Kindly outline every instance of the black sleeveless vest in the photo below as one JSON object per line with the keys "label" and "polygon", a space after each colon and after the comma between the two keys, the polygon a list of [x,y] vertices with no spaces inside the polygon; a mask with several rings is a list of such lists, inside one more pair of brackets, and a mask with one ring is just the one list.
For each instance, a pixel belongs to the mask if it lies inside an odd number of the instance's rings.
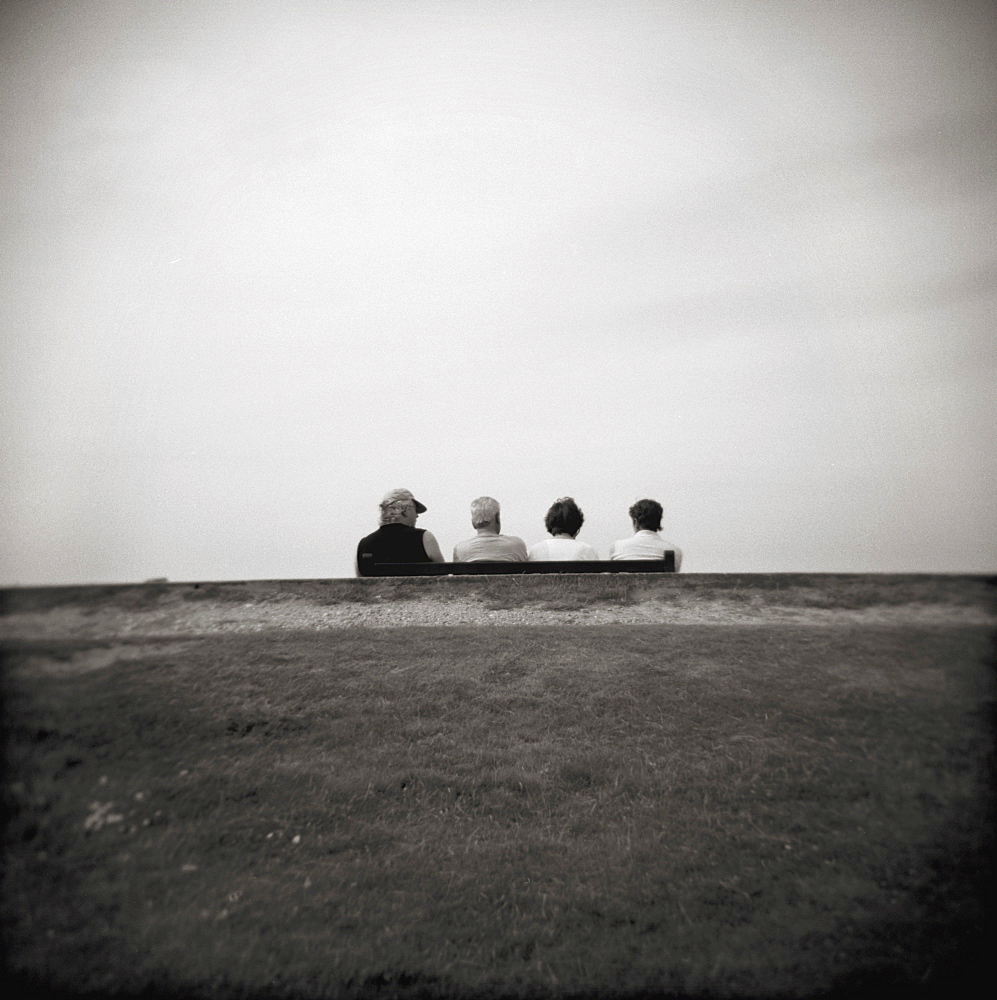
{"label": "black sleeveless vest", "polygon": [[358,544],[357,555],[358,565],[362,562],[363,553],[372,554],[374,562],[422,563],[431,561],[424,548],[423,537],[425,530],[398,523],[381,526],[374,532],[363,538]]}

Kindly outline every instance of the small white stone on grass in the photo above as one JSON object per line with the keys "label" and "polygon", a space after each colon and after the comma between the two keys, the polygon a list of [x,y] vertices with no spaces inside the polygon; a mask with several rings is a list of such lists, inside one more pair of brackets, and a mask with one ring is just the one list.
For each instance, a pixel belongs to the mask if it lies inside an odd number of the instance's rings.
{"label": "small white stone on grass", "polygon": [[99,830],[105,825],[123,822],[124,815],[110,812],[113,807],[113,802],[102,803],[98,802],[91,802],[89,807],[91,812],[84,821],[84,830]]}

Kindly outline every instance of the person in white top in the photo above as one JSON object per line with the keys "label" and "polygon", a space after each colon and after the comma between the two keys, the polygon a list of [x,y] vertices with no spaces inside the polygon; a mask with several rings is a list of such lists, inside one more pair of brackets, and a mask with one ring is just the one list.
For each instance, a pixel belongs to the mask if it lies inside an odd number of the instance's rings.
{"label": "person in white top", "polygon": [[545,520],[545,525],[552,538],[533,545],[529,550],[528,557],[529,561],[596,561],[600,558],[593,547],[576,539],[584,520],[584,515],[573,499],[569,497],[557,499],[548,511]]}
{"label": "person in white top", "polygon": [[527,561],[527,549],[521,538],[501,534],[500,506],[497,500],[487,496],[478,498],[471,503],[472,526],[477,530],[476,536],[458,543],[454,549],[453,562],[512,562]]}
{"label": "person in white top", "polygon": [[665,551],[673,550],[675,554],[675,572],[681,571],[682,551],[672,543],[661,538],[659,534],[663,510],[659,503],[650,499],[643,499],[636,502],[628,511],[635,533],[628,538],[612,542],[609,555],[610,560],[659,560],[664,558]]}

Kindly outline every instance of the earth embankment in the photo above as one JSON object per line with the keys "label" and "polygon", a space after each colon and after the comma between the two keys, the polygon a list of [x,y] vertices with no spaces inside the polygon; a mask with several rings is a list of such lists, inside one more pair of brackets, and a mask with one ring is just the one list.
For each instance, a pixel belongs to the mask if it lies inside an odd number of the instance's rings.
{"label": "earth embankment", "polygon": [[349,627],[385,628],[405,626],[475,625],[750,624],[851,625],[997,625],[996,579],[978,575],[760,574],[608,575],[243,581],[21,588],[0,591],[0,639],[151,637],[290,629],[319,630]]}

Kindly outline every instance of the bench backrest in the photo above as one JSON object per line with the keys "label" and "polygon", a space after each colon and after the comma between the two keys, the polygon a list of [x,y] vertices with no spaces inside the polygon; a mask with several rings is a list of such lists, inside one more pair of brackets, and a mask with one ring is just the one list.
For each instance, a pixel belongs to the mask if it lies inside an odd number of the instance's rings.
{"label": "bench backrest", "polygon": [[510,562],[378,563],[374,562],[372,553],[363,554],[358,568],[361,576],[410,576],[542,574],[587,573],[654,573],[675,571],[675,554],[673,550],[666,550],[663,560],[630,560]]}

